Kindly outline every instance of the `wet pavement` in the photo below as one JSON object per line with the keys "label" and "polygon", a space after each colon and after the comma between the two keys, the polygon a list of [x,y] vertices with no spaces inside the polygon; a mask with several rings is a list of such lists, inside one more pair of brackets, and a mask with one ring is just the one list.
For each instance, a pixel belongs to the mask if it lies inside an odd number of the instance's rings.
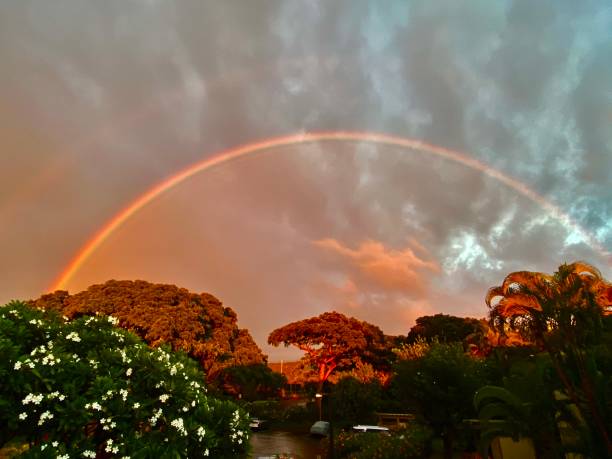
{"label": "wet pavement", "polygon": [[273,430],[267,431],[265,430],[260,432],[253,432],[251,436],[251,442],[252,450],[251,457],[255,459],[273,457],[275,454],[288,453],[292,454],[291,458],[308,459],[324,458],[324,452],[322,440],[318,438],[314,438],[306,433],[299,433]]}

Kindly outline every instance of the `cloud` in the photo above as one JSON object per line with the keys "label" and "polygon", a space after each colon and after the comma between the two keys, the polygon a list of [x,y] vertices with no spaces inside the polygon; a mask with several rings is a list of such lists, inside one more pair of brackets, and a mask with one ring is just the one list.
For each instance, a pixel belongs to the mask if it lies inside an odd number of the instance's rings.
{"label": "cloud", "polygon": [[[612,78],[612,10],[605,0],[589,1],[390,1],[383,5],[357,0],[237,3],[200,0],[135,2],[64,0],[53,2],[0,2],[0,148],[0,252],[8,269],[0,279],[0,301],[38,296],[94,232],[129,202],[161,180],[215,152],[268,137],[306,131],[367,130],[412,137],[463,152],[520,181],[562,208],[612,251]],[[483,293],[513,269],[553,270],[562,262],[582,258],[597,264],[610,277],[612,268],[593,250],[537,205],[478,172],[421,152],[371,144],[327,143],[272,150],[194,178],[147,208],[107,242],[77,279],[74,288],[112,277],[141,277],[214,292],[236,310],[261,343],[272,327],[336,307],[391,332],[405,332],[416,315],[428,312],[483,315]]]}
{"label": "cloud", "polygon": [[342,288],[347,289],[352,293],[356,287],[367,291],[400,292],[413,297],[423,296],[427,290],[428,281],[427,276],[432,274],[441,272],[437,262],[424,260],[417,255],[411,247],[407,247],[402,250],[387,249],[380,241],[367,240],[361,243],[357,249],[351,249],[334,239],[323,239],[313,242],[314,245],[336,255],[341,264],[339,269],[344,269],[348,276],[347,284]]}

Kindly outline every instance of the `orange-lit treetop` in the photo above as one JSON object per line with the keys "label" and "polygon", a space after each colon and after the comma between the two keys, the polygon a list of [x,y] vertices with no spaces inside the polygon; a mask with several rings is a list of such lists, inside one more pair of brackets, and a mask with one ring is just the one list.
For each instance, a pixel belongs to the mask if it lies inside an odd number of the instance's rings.
{"label": "orange-lit treetop", "polygon": [[377,350],[384,348],[385,340],[383,332],[376,326],[341,314],[337,312],[327,312],[315,317],[294,322],[274,330],[269,336],[268,343],[277,346],[282,343],[286,346],[293,345],[306,352],[305,357],[313,367],[317,369],[320,388],[334,370],[339,367],[350,367],[356,359],[366,357]]}
{"label": "orange-lit treetop", "polygon": [[86,290],[71,296],[65,291],[57,291],[30,302],[35,307],[56,310],[70,319],[85,315],[106,314],[118,318],[120,327],[133,331],[144,339],[151,347],[167,343],[175,350],[182,350],[200,361],[209,379],[226,367],[238,365],[264,364],[266,359],[247,330],[237,328],[237,315],[230,307],[224,307],[218,299],[207,293],[196,294],[173,285],[151,283],[143,281],[120,281],[112,280],[103,284],[93,285]]}

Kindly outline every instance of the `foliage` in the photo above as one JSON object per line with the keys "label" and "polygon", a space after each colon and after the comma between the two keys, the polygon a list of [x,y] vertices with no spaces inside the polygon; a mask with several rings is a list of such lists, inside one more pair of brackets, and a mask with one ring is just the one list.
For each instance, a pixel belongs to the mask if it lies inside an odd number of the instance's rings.
{"label": "foliage", "polygon": [[480,443],[479,450],[482,457],[487,457],[490,443],[495,438],[501,436],[506,436],[511,437],[515,440],[530,433],[528,420],[529,416],[530,406],[522,401],[508,390],[502,387],[494,386],[484,386],[475,393],[474,400],[474,406],[478,413],[478,418],[481,424]]}
{"label": "foliage", "polygon": [[112,280],[103,284],[93,285],[83,292],[71,295],[64,291],[55,291],[29,303],[35,307],[55,310],[71,319],[99,313],[119,318],[119,326],[135,333],[153,347],[168,343],[174,350],[181,350],[200,361],[210,382],[222,368],[239,365],[265,364],[265,357],[255,343],[247,330],[237,328],[237,315],[232,309],[223,306],[218,299],[207,293],[195,294],[173,285],[155,284],[143,281],[118,281]]}
{"label": "foliage", "polygon": [[416,325],[412,327],[407,337],[409,343],[415,343],[420,339],[430,342],[434,340],[447,343],[454,342],[461,342],[468,336],[480,330],[480,321],[473,318],[466,318],[443,314],[437,314],[430,316],[423,316],[416,319]]}
{"label": "foliage", "polygon": [[158,457],[204,457],[228,458],[241,456],[247,448],[249,432],[247,415],[232,403],[217,400],[206,395],[206,390],[202,385],[204,376],[196,363],[185,355],[171,353],[164,347],[152,349],[131,333],[114,327],[118,319],[104,316],[84,317],[65,324],[56,314],[30,308],[22,303],[13,302],[0,309],[0,442],[21,441],[30,445],[22,457],[108,457],[112,455],[137,458]]}
{"label": "foliage", "polygon": [[305,406],[294,404],[289,404],[276,400],[258,400],[251,402],[245,402],[241,403],[244,409],[253,417],[274,422],[282,422],[285,427],[287,422],[296,423],[301,423],[305,422],[310,426],[318,417],[318,411],[314,403],[310,403]]}
{"label": "foliage", "polygon": [[341,459],[419,459],[428,456],[428,448],[431,438],[431,430],[415,424],[404,430],[395,432],[390,436],[377,433],[366,433],[342,432],[336,437],[335,445],[337,457]]}
{"label": "foliage", "polygon": [[381,394],[382,388],[378,382],[363,383],[352,377],[346,377],[342,379],[333,387],[331,399],[334,421],[344,421],[350,424],[371,422],[374,418],[373,415],[380,403]]}
{"label": "foliage", "polygon": [[516,330],[506,329],[502,333],[485,320],[481,320],[479,330],[471,334],[464,339],[464,347],[468,350],[471,355],[479,357],[485,357],[489,355],[497,349],[520,348],[533,348],[533,343],[523,338]]}
{"label": "foliage", "polygon": [[248,401],[270,398],[277,396],[281,388],[286,382],[286,377],[278,373],[272,371],[267,365],[261,364],[245,365],[229,367],[222,370],[217,378],[224,391],[228,394],[233,395]]}
{"label": "foliage", "polygon": [[612,285],[605,281],[597,269],[583,262],[577,262],[569,265],[563,265],[552,275],[542,273],[522,271],[509,274],[500,286],[491,288],[486,297],[492,323],[502,334],[509,330],[517,332],[523,337],[548,353],[558,376],[558,383],[550,389],[560,389],[568,398],[572,408],[564,409],[565,421],[570,423],[581,433],[577,451],[593,455],[612,456],[612,374],[603,372],[595,350],[599,347],[606,335],[605,320],[610,313]]}
{"label": "foliage", "polygon": [[461,429],[463,420],[475,416],[472,398],[477,389],[488,383],[490,371],[487,361],[474,358],[464,353],[461,344],[434,344],[424,357],[418,359],[402,361],[397,364],[396,376],[392,382],[392,390],[396,398],[406,406],[416,408],[420,415],[433,430],[435,434],[443,437],[447,458],[452,454],[453,444]]}
{"label": "foliage", "polygon": [[269,335],[268,343],[277,346],[282,343],[286,346],[294,345],[307,353],[304,357],[317,372],[320,388],[336,368],[351,367],[357,358],[378,357],[377,351],[385,348],[385,338],[381,330],[377,326],[348,317],[336,312],[328,312],[315,317],[291,323],[275,330]]}
{"label": "foliage", "polygon": [[560,447],[557,428],[557,418],[556,414],[561,407],[555,399],[553,389],[556,380],[555,371],[550,358],[547,353],[537,353],[532,350],[528,353],[528,348],[509,348],[497,348],[495,353],[490,358],[494,358],[499,362],[497,366],[503,371],[502,386],[519,399],[526,407],[525,416],[522,421],[522,427],[528,431],[528,436],[532,438],[539,457],[543,459],[560,457]]}
{"label": "foliage", "polygon": [[432,343],[436,344],[438,343],[435,338],[430,342],[421,337],[417,337],[413,342],[409,343],[404,343],[397,347],[392,349],[392,351],[395,355],[397,360],[401,361],[404,360],[413,360],[424,357],[430,348]]}
{"label": "foliage", "polygon": [[275,400],[260,400],[256,401],[243,403],[244,408],[248,411],[251,417],[253,417],[270,421],[275,421],[283,419],[283,410],[279,401]]}
{"label": "foliage", "polygon": [[376,369],[370,362],[364,362],[361,358],[356,358],[353,367],[347,370],[339,371],[334,372],[329,378],[329,382],[336,384],[344,378],[352,378],[364,384],[371,383],[376,383],[384,385],[390,377],[390,371],[385,371],[380,369]]}

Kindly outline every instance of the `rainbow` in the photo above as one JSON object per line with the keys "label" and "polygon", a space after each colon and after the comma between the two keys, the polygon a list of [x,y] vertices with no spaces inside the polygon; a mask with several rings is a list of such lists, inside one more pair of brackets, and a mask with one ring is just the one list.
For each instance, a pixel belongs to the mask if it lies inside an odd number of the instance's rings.
{"label": "rainbow", "polygon": [[359,142],[368,142],[384,145],[420,150],[463,165],[478,171],[500,182],[536,203],[567,228],[577,233],[590,245],[601,253],[607,260],[611,260],[612,256],[598,243],[596,239],[559,208],[521,182],[463,153],[414,139],[369,132],[334,131],[332,132],[321,132],[303,133],[267,139],[223,151],[192,165],[159,183],[141,195],[107,222],[79,251],[49,288],[50,291],[64,289],[75,274],[91,255],[117,230],[128,220],[156,198],[195,175],[201,172],[244,156],[256,154],[272,148],[308,143],[348,141]]}

